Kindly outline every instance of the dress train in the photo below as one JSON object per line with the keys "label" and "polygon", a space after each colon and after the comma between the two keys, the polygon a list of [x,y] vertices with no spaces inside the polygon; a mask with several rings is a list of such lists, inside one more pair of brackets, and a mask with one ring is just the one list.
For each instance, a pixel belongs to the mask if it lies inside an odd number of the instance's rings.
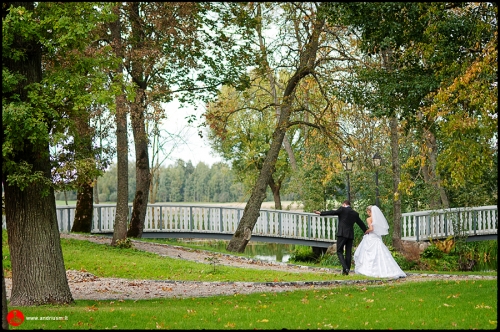
{"label": "dress train", "polygon": [[373,277],[391,278],[406,277],[406,276],[392,256],[392,254],[383,242],[381,236],[372,232],[365,235],[355,251],[354,256],[355,273]]}

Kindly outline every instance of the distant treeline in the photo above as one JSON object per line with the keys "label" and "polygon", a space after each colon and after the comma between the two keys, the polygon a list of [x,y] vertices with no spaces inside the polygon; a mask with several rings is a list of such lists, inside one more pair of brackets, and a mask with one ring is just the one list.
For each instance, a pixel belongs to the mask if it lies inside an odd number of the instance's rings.
{"label": "distant treeline", "polygon": [[[242,202],[247,201],[250,195],[250,189],[244,187],[242,183],[238,182],[230,167],[224,163],[216,163],[210,167],[201,161],[195,166],[189,161],[178,160],[175,164],[164,167],[159,167],[158,171],[154,172],[152,180],[152,193],[150,190],[150,202],[216,202],[220,203],[233,202]],[[99,203],[110,202],[116,202],[117,192],[117,169],[116,164],[112,164],[102,177],[97,178],[97,194]],[[135,174],[135,162],[129,162],[128,201],[133,202],[136,187]],[[77,191],[56,192],[56,200],[65,201],[73,201],[77,199]],[[269,189],[266,201],[272,201],[272,194]],[[281,199],[292,200],[292,197],[284,196]],[[96,195],[96,189],[93,194]]]}

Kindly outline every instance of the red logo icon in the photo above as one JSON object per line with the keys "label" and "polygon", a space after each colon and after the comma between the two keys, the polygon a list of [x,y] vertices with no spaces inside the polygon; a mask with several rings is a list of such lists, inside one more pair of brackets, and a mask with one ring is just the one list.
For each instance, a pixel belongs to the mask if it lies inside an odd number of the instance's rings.
{"label": "red logo icon", "polygon": [[7,321],[10,325],[14,326],[18,326],[23,323],[25,318],[23,314],[20,310],[14,310],[16,309],[12,310],[7,314]]}

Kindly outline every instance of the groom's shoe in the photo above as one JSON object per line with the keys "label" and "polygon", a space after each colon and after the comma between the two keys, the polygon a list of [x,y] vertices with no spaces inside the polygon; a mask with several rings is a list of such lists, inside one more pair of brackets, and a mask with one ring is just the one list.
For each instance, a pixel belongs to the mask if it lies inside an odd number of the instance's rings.
{"label": "groom's shoe", "polygon": [[342,275],[348,275],[349,273],[349,269],[344,270],[342,271]]}

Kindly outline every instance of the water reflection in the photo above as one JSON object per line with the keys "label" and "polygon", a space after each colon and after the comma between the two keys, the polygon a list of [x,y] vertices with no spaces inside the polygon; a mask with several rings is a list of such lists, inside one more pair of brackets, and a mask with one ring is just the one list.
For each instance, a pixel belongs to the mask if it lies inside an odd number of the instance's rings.
{"label": "water reflection", "polygon": [[254,243],[252,244],[248,243],[244,253],[256,259],[277,262],[288,262],[290,255],[294,248],[294,245],[283,244],[271,243]]}
{"label": "water reflection", "polygon": [[[244,254],[252,258],[275,262],[281,262],[285,263],[289,261],[290,255],[295,248],[295,245],[273,243],[255,242],[253,243],[248,243],[245,249]],[[182,242],[198,244],[210,247],[219,250],[224,251],[230,241],[220,240],[196,240],[184,239]]]}

